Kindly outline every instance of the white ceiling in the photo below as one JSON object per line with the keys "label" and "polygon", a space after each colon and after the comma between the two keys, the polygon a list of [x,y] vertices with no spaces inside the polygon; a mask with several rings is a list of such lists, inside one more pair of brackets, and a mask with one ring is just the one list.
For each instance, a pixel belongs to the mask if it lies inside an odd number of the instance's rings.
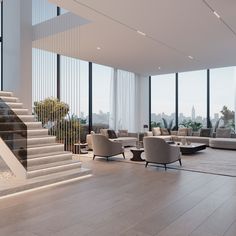
{"label": "white ceiling", "polygon": [[[60,47],[64,45],[63,54],[102,64],[111,66],[146,75],[151,75],[219,67],[232,66],[236,65],[236,0],[135,0],[49,0],[49,1],[78,15],[89,20],[92,23],[81,26],[79,30],[79,51],[78,48],[78,36],[74,42],[72,38],[66,47],[65,41]],[[62,33],[64,38],[77,34],[73,29]],[[215,16],[211,9],[215,10],[222,17],[219,19]],[[138,30],[145,32],[147,36],[142,36],[136,32]],[[60,35],[55,35],[51,42],[56,39]],[[55,45],[50,47],[56,52]],[[191,55],[194,59],[187,57]],[[96,49],[101,46],[101,50]]]}

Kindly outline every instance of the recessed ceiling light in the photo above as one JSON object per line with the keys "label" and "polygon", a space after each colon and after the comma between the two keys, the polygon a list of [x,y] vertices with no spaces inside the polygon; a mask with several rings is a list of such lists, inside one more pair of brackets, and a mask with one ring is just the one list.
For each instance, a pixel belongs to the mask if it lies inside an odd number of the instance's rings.
{"label": "recessed ceiling light", "polygon": [[189,59],[193,60],[194,58],[192,56],[188,56]]}
{"label": "recessed ceiling light", "polygon": [[101,50],[101,47],[98,47],[95,49],[100,50]]}
{"label": "recessed ceiling light", "polygon": [[212,13],[218,18],[220,18],[220,15],[215,11]]}
{"label": "recessed ceiling light", "polygon": [[158,70],[161,70],[161,67],[159,65]]}
{"label": "recessed ceiling light", "polygon": [[147,36],[146,35],[144,32],[137,30],[137,33],[143,36]]}

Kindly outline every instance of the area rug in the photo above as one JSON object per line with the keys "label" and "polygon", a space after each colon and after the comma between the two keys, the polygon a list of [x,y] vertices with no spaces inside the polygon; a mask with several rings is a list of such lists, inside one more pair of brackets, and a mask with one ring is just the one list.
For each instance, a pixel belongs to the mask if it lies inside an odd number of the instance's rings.
{"label": "area rug", "polygon": [[[180,170],[198,172],[225,176],[236,177],[236,151],[230,150],[225,150],[208,148],[205,150],[203,150],[191,155],[182,155],[182,166],[183,167],[179,166],[179,162],[177,162],[167,165],[167,168],[172,169],[176,169]],[[132,154],[128,148],[125,152],[126,159],[124,160],[121,155],[109,158],[109,161],[117,161],[132,164],[138,164],[144,166],[146,162],[136,162],[130,161]],[[159,168],[163,168],[163,165],[150,165],[155,166]],[[145,159],[145,153],[142,153],[142,158]],[[92,158],[92,152],[87,157]],[[98,158],[100,157],[95,157]]]}

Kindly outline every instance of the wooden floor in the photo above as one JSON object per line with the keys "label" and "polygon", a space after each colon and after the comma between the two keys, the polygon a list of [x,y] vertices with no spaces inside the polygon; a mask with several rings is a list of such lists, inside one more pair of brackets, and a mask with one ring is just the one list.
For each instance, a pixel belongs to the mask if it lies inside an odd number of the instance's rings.
{"label": "wooden floor", "polygon": [[236,236],[236,178],[174,170],[166,170],[150,166],[146,169],[142,165],[111,161],[107,161],[98,158],[94,161],[85,162],[85,166],[92,168],[94,176],[88,179],[48,189],[40,190],[15,197],[0,200],[0,236],[29,236],[54,235],[79,236],[83,235],[110,236],[114,235],[131,236],[147,236],[154,235],[171,236],[176,235],[183,236],[187,235],[196,236],[216,236],[221,235]]}

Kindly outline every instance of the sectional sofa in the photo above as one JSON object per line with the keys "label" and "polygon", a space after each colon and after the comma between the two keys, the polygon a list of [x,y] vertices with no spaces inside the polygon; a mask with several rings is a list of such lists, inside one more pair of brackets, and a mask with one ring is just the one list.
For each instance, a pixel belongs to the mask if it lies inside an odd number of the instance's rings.
{"label": "sectional sofa", "polygon": [[[123,147],[132,146],[136,146],[138,139],[138,134],[136,133],[130,133],[126,130],[120,130],[116,133],[115,131],[107,129],[100,129],[100,134],[101,134],[105,136],[112,141],[116,142],[121,143]],[[88,147],[91,151],[93,149],[92,144],[92,139],[93,131],[92,133],[87,135],[86,137],[86,141],[88,145]]]}
{"label": "sectional sofa", "polygon": [[205,128],[206,129],[201,129],[200,132],[192,132],[192,128],[181,128],[180,127],[178,131],[171,131],[171,133],[169,133],[167,129],[162,129],[158,127],[155,127],[151,132],[147,132],[146,131],[145,136],[154,136],[160,138],[162,138],[167,141],[172,141],[181,142],[182,139],[186,139],[187,142],[196,143],[202,143],[209,147],[215,148],[236,150],[236,136],[235,134],[231,134],[231,129],[223,128],[218,128],[214,134],[211,129]]}

